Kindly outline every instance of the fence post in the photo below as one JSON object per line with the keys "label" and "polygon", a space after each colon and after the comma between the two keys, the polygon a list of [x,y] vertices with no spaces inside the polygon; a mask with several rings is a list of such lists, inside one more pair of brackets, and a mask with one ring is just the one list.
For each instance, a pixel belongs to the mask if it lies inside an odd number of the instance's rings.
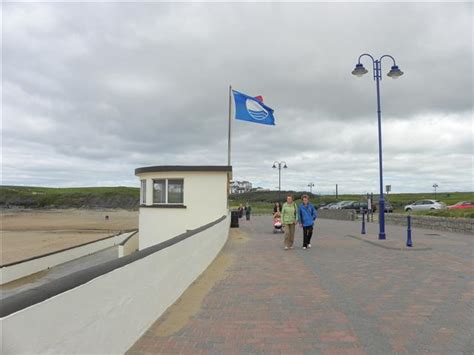
{"label": "fence post", "polygon": [[407,239],[406,246],[408,247],[412,247],[412,243],[411,228],[411,217],[409,214],[407,217]]}
{"label": "fence post", "polygon": [[361,234],[366,234],[365,225],[365,212],[363,212],[362,217],[362,225]]}

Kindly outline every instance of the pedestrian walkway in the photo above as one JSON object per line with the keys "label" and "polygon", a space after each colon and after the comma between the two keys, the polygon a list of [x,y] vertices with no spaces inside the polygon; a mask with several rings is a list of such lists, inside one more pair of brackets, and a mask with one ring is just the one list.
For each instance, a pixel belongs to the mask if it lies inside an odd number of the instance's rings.
{"label": "pedestrian walkway", "polygon": [[[312,243],[313,249],[301,250],[302,230],[297,228],[297,244],[294,250],[284,251],[282,247],[282,234],[272,234],[271,217],[261,216],[248,221],[241,221],[241,228],[231,230],[229,241],[215,261],[172,307],[167,310],[129,350],[129,354],[161,353],[216,354],[265,353],[274,354],[354,354],[429,353],[448,354],[473,352],[474,248],[473,236],[427,230],[413,229],[413,241],[430,245],[431,250],[406,251],[383,248],[348,236],[361,235],[359,222],[319,220]],[[405,238],[403,227],[387,226],[387,238]],[[377,225],[368,223],[368,234],[376,234]]]}

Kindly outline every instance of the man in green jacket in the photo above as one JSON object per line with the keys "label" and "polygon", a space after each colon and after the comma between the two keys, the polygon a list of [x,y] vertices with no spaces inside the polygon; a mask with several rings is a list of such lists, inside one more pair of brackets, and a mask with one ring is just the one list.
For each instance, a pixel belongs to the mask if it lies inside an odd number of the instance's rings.
{"label": "man in green jacket", "polygon": [[284,248],[285,250],[292,249],[293,247],[295,231],[295,227],[298,221],[298,207],[294,201],[292,195],[287,195],[287,201],[283,205],[281,215],[282,220],[282,224],[285,225],[285,233]]}

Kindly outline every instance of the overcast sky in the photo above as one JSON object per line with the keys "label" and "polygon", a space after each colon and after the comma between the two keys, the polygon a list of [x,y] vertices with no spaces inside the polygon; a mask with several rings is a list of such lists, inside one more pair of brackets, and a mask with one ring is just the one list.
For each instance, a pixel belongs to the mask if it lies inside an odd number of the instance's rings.
{"label": "overcast sky", "polygon": [[376,192],[378,188],[378,163],[376,93],[369,60],[362,60],[370,73],[360,79],[350,75],[359,55],[367,51],[375,56],[392,54],[405,75],[396,81],[385,76],[392,64],[389,59],[382,63],[384,76],[381,84],[385,183],[392,185],[393,192],[431,191],[435,182],[441,191],[473,191],[473,5],[433,3],[359,4],[336,3],[292,4],[133,4],[127,3],[47,4],[3,3],[2,44],[2,184],[52,186],[139,186],[133,170],[137,167],[155,165],[226,165],[227,159],[228,85],[251,96],[262,95],[266,104],[275,110],[276,127],[233,121],[232,162],[235,180],[250,180],[254,185],[273,189],[278,186],[278,173],[272,166],[274,160],[285,160],[289,167],[282,173],[282,188],[302,190],[312,181],[317,192],[332,193],[337,182],[340,192]]}

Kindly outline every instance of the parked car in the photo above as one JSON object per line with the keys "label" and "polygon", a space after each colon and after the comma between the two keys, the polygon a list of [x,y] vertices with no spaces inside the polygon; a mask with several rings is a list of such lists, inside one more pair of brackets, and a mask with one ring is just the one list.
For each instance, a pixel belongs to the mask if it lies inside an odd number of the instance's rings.
{"label": "parked car", "polygon": [[386,213],[392,213],[393,211],[393,207],[390,202],[391,201],[385,201],[385,205],[384,209]]}
{"label": "parked car", "polygon": [[343,209],[341,208],[347,204],[351,203],[353,201],[341,201],[337,203],[329,208],[330,209]]}
{"label": "parked car", "polygon": [[339,203],[337,202],[332,202],[330,203],[329,203],[325,205],[320,206],[319,209],[330,209],[331,205],[332,207],[333,205]]}
{"label": "parked car", "polygon": [[[366,201],[348,201],[350,202],[346,204],[341,207],[343,209],[353,209],[359,212],[359,211],[363,210],[361,211],[367,212],[368,210],[368,202]],[[376,205],[372,205],[372,211],[375,212],[377,208],[376,209]],[[391,204],[390,207],[391,209]],[[387,212],[387,207],[386,210]]]}
{"label": "parked car", "polygon": [[348,201],[348,203],[347,203],[342,206],[341,205],[341,209],[353,209],[358,211],[362,208],[364,210],[368,209],[367,208],[367,202],[353,201]]}
{"label": "parked car", "polygon": [[463,201],[459,202],[454,205],[448,206],[448,209],[467,209],[474,208],[474,201]]}
{"label": "parked car", "polygon": [[420,200],[404,207],[405,212],[413,211],[432,210],[441,209],[445,209],[447,205],[442,202],[435,200]]}
{"label": "parked car", "polygon": [[339,205],[343,202],[345,201],[338,201],[333,203],[327,208],[330,209],[337,209]]}

